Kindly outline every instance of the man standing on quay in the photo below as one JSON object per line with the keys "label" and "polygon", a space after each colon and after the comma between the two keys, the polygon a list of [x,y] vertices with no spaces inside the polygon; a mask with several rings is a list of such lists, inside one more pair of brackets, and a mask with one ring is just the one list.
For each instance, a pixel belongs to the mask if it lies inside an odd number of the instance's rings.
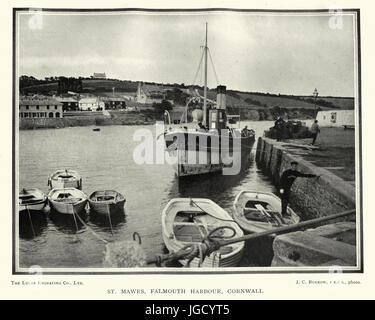
{"label": "man standing on quay", "polygon": [[320,132],[320,128],[318,124],[318,120],[315,120],[311,127],[311,129],[310,129],[313,134],[313,140],[311,144],[314,145],[315,142],[319,132]]}
{"label": "man standing on quay", "polygon": [[282,175],[280,181],[280,191],[282,203],[282,215],[285,216],[289,216],[287,212],[287,208],[289,201],[291,188],[293,183],[297,177],[314,178],[318,178],[320,177],[314,174],[306,174],[302,173],[297,170],[298,163],[296,161],[292,161],[294,162],[291,162],[291,169],[285,170]]}

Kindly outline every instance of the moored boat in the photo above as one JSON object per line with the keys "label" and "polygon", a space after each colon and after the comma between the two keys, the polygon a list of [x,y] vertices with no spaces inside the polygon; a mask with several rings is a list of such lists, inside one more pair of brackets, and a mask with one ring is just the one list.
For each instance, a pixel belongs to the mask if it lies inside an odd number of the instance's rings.
{"label": "moored boat", "polygon": [[[162,212],[161,221],[162,219],[162,231],[164,243],[170,252],[175,252],[181,249],[186,245],[194,243],[198,244],[213,230],[219,227],[232,227],[235,231],[235,235],[231,229],[222,229],[214,233],[215,238],[223,239],[231,237],[240,237],[244,234],[227,212],[211,200],[200,198],[177,198],[170,200]],[[191,267],[232,267],[238,265],[242,257],[244,246],[244,242],[240,242],[222,247],[204,259],[203,263],[199,265],[199,258],[195,257],[190,264]],[[181,263],[186,264],[186,260],[181,261]]]}
{"label": "moored boat", "polygon": [[75,188],[61,188],[57,189],[52,189],[48,195],[48,199],[50,203],[52,208],[56,211],[63,214],[78,214],[84,211],[88,200],[87,195],[81,191]]}
{"label": "moored boat", "polygon": [[91,209],[96,212],[101,214],[105,214],[105,215],[117,212],[123,212],[124,204],[126,200],[124,196],[120,193],[114,190],[100,190],[92,193],[89,197],[88,201]]}
{"label": "moored boat", "polygon": [[[198,89],[191,93],[192,97],[187,101],[182,117],[177,125],[173,125],[168,112],[166,118],[168,127],[164,135],[166,148],[169,152],[169,156],[173,158],[176,175],[182,177],[214,173],[221,172],[232,175],[238,174],[237,168],[239,168],[242,158],[250,156],[250,153],[255,142],[255,132],[252,130],[239,130],[228,127],[228,120],[232,117],[227,113],[226,100],[226,86],[222,85],[217,86],[217,94],[216,101],[208,99],[207,76],[207,58],[208,54],[207,37],[207,23],[205,43],[202,58],[204,57],[204,74],[203,97],[200,94]],[[189,114],[194,121],[188,122]],[[188,109],[195,108],[190,114]],[[201,110],[197,106],[202,103]],[[229,174],[229,168],[233,168]]]}
{"label": "moored boat", "polygon": [[281,199],[272,193],[247,190],[240,192],[236,197],[233,206],[233,218],[244,231],[248,233],[255,233],[265,231],[274,228],[297,223],[300,221],[300,217],[289,207],[287,209],[288,216],[282,216],[281,211]]}
{"label": "moored boat", "polygon": [[73,170],[67,169],[63,170],[58,170],[53,173],[49,178],[48,181],[48,185],[51,189],[60,188],[64,188],[71,187],[76,188],[81,190],[82,188],[82,179],[78,172]]}
{"label": "moored boat", "polygon": [[19,196],[19,212],[26,211],[42,211],[45,206],[47,202],[47,196],[40,190],[36,188],[24,188],[20,191]]}

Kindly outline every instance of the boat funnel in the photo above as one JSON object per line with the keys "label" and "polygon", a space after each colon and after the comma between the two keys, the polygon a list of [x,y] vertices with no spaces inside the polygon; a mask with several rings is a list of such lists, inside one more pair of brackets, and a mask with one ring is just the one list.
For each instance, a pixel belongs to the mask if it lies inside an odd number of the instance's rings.
{"label": "boat funnel", "polygon": [[221,85],[217,87],[217,103],[216,108],[219,109],[225,110],[226,108],[226,86]]}

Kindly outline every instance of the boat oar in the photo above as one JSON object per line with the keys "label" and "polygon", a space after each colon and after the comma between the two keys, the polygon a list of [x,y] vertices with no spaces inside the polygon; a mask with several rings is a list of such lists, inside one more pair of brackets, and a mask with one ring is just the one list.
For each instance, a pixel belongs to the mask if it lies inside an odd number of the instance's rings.
{"label": "boat oar", "polygon": [[209,236],[217,230],[211,231],[208,237],[201,243],[192,243],[178,251],[169,254],[159,255],[153,258],[147,260],[147,264],[155,264],[160,265],[162,261],[181,260],[186,259],[192,255],[198,256],[199,251],[197,246],[202,246],[204,254],[207,255],[219,249],[220,247],[244,241],[249,241],[273,235],[283,234],[315,226],[329,221],[335,219],[346,217],[356,213],[356,209],[352,209],[339,213],[324,217],[314,219],[294,224],[271,229],[263,232],[249,234],[241,237],[223,240],[214,240]]}
{"label": "boat oar", "polygon": [[318,224],[326,222],[331,220],[345,217],[356,213],[355,208],[350,210],[344,211],[340,213],[314,219],[290,225],[280,227],[257,233],[255,233],[232,239],[220,241],[221,242],[226,242],[221,244],[220,246],[225,245],[236,243],[242,241],[246,241],[264,237],[271,235],[275,235],[293,232],[298,230],[307,228],[312,227]]}

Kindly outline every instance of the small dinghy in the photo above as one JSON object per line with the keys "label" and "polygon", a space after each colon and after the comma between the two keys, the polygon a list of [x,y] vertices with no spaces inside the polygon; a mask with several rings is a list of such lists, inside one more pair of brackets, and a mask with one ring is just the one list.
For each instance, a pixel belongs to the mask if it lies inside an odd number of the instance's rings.
{"label": "small dinghy", "polygon": [[300,219],[298,215],[289,207],[287,209],[288,217],[281,216],[281,199],[272,193],[252,191],[241,191],[236,197],[234,203],[234,209],[233,218],[243,230],[249,233],[255,233],[265,231],[277,227],[298,223]]}
{"label": "small dinghy", "polygon": [[50,203],[52,208],[56,211],[63,214],[78,214],[84,211],[86,204],[88,200],[87,196],[81,191],[75,188],[61,188],[59,189],[52,189],[48,195],[48,199]]}
{"label": "small dinghy", "polygon": [[92,130],[96,132],[100,131],[102,129],[98,128],[93,128]]}
{"label": "small dinghy", "polygon": [[53,173],[49,178],[48,181],[48,185],[51,189],[60,188],[64,188],[71,187],[76,188],[81,190],[82,188],[82,180],[81,176],[77,172],[73,170],[66,169],[64,170],[58,170]]}
{"label": "small dinghy", "polygon": [[101,191],[96,191],[91,194],[88,201],[91,209],[96,212],[101,214],[106,215],[117,212],[123,212],[124,206],[125,201],[126,201],[124,196],[118,192],[113,190],[99,190]]}
{"label": "small dinghy", "polygon": [[[225,226],[233,228],[235,233],[229,229],[221,229],[211,235],[217,239],[225,239],[243,236],[243,232],[233,220],[227,212],[211,200],[199,198],[175,198],[168,203],[162,212],[162,232],[164,242],[169,252],[175,252],[181,249],[188,244],[199,243],[214,229]],[[194,258],[190,263],[190,267],[232,267],[237,265],[241,259],[244,247],[244,242],[240,242],[222,247],[204,259],[203,263],[199,265],[199,258]],[[181,263],[186,264],[187,260],[182,260]]]}
{"label": "small dinghy", "polygon": [[45,206],[47,202],[47,196],[40,190],[36,188],[24,188],[20,191],[19,196],[19,212],[26,211],[42,211]]}

